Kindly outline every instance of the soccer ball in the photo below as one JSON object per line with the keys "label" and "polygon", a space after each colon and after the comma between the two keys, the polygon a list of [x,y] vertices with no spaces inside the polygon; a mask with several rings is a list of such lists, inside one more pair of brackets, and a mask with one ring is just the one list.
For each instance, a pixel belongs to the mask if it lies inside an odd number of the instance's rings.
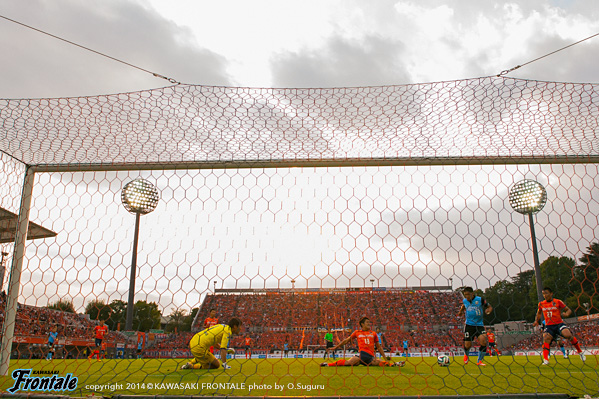
{"label": "soccer ball", "polygon": [[448,367],[450,363],[450,359],[449,356],[445,355],[441,355],[443,356],[438,356],[437,361],[440,366],[444,367]]}

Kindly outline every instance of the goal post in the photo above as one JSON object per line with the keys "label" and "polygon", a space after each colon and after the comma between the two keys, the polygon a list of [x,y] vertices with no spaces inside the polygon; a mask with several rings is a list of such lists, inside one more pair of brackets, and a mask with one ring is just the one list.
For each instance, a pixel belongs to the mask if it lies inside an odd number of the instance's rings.
{"label": "goal post", "polygon": [[[77,395],[132,395],[299,396],[308,393],[319,396],[542,395],[558,392],[574,396],[599,393],[597,291],[599,208],[595,193],[599,175],[596,135],[599,124],[599,85],[543,82],[503,78],[482,78],[449,82],[364,88],[308,89],[227,88],[186,85],[115,95],[60,99],[0,100],[0,243],[2,266],[11,272],[0,301],[3,318],[0,371],[11,384],[14,370],[53,370],[78,377]],[[324,330],[332,329],[336,344],[358,330],[364,317],[392,354],[408,352],[403,367],[323,366]],[[565,342],[568,359],[551,343],[550,367],[542,366],[542,335],[533,325],[538,306],[537,277],[573,312],[564,321],[581,345],[584,362],[573,343]],[[217,360],[221,343],[235,350],[230,369],[206,370],[181,368],[195,357],[189,345],[198,331],[228,323],[232,317],[242,321],[239,333],[210,346]],[[493,306],[476,335],[496,334],[497,351],[484,355],[485,366],[477,366],[480,342],[473,342],[468,363],[464,365],[465,318],[457,316],[466,286]],[[533,216],[540,265],[535,272],[529,218],[515,211],[509,200],[511,187],[524,179],[538,181],[546,191],[546,205]],[[156,209],[138,218],[122,205],[122,188],[141,178],[156,188]],[[59,331],[52,360],[38,358],[54,327]],[[355,339],[336,355],[348,360],[361,352]],[[130,290],[133,244],[138,241],[135,291]],[[432,354],[449,355],[449,366],[441,368]],[[89,358],[84,351],[104,351],[110,359]],[[287,342],[290,351],[307,350],[287,359],[281,356]],[[123,386],[108,394],[100,380]],[[95,336],[102,322],[109,327],[104,339]],[[125,331],[128,309],[132,310],[131,331]],[[359,339],[370,346],[372,334]]]}

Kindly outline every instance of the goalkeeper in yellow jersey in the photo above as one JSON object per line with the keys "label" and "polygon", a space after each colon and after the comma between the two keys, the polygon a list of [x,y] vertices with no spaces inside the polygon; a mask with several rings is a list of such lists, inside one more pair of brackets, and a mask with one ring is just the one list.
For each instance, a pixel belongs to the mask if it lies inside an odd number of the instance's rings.
{"label": "goalkeeper in yellow jersey", "polygon": [[[226,363],[229,342],[232,335],[240,334],[242,322],[236,318],[231,318],[228,325],[222,324],[217,324],[206,329],[194,335],[190,341],[189,346],[194,359],[182,366],[181,369],[216,369],[222,366],[225,369],[231,369]],[[220,348],[220,362],[209,350],[213,346],[215,350]]]}

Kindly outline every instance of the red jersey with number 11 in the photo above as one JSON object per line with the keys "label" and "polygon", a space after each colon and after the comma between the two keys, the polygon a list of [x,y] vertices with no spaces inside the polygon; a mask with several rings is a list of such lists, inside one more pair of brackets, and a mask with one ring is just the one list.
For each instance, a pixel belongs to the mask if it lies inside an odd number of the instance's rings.
{"label": "red jersey with number 11", "polygon": [[368,331],[356,330],[351,336],[352,339],[356,338],[358,342],[358,346],[359,350],[371,354],[369,355],[375,356],[374,347],[375,342],[378,342],[378,335],[374,331],[370,330]]}
{"label": "red jersey with number 11", "polygon": [[543,313],[544,318],[546,326],[559,324],[563,322],[561,315],[561,310],[567,306],[561,300],[557,299],[553,299],[552,301],[544,301],[540,302],[538,307]]}

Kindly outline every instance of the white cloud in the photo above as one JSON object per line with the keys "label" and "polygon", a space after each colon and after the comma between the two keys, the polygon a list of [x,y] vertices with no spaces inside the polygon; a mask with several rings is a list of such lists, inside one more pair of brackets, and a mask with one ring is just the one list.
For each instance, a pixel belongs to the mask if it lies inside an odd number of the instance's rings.
{"label": "white cloud", "polygon": [[368,74],[368,85],[404,84],[408,78],[401,56],[403,43],[399,42],[391,43],[375,36],[369,36],[361,39],[352,41],[339,37],[332,37],[323,47],[316,49],[307,49],[297,52],[286,52],[272,57],[272,69],[274,86],[283,87],[322,87],[361,86],[366,83],[364,74]]}
{"label": "white cloud", "polygon": [[[414,1],[306,0],[299,2],[226,0],[217,2],[154,0],[148,2],[107,0],[92,6],[82,0],[59,0],[51,2],[35,0],[27,2],[7,2],[1,14],[185,83],[265,87],[280,86],[308,87],[342,85],[363,86],[449,80],[490,75],[526,62],[599,31],[599,13],[591,2],[555,2],[520,0],[510,2],[462,0],[418,2]],[[0,66],[3,98],[52,97],[114,93],[165,86],[168,82],[1,19],[0,24],[0,45],[7,56]],[[597,50],[599,38],[512,72],[509,76],[543,80],[570,81],[596,81],[594,67],[599,59]]]}
{"label": "white cloud", "polygon": [[[13,7],[6,7],[1,11],[3,15],[156,73],[181,81],[214,85],[226,85],[231,83],[226,71],[227,61],[220,55],[192,44],[195,39],[189,29],[180,27],[174,23],[166,20],[154,11],[131,1],[104,1],[89,7],[87,2],[68,0],[58,0],[51,3],[36,0],[28,2],[7,3]],[[2,83],[0,93],[2,98],[53,97],[102,94],[137,90],[170,85],[166,80],[157,79],[150,74],[130,67],[2,19],[0,25],[0,46],[8,57],[4,57],[0,67]]]}

